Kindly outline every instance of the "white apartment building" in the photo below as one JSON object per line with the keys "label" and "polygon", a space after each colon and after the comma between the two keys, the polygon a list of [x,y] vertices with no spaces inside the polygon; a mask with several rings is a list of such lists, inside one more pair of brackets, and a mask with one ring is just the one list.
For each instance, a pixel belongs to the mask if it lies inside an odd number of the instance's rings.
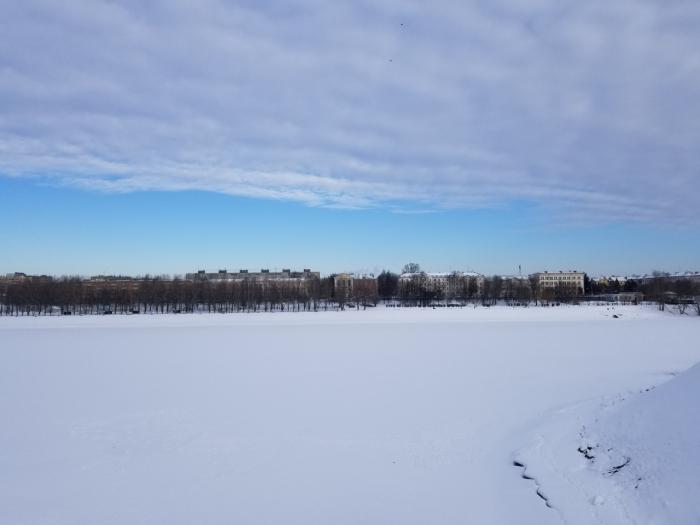
{"label": "white apartment building", "polygon": [[478,294],[483,287],[484,275],[474,272],[420,272],[418,273],[405,273],[400,275],[399,280],[399,287],[406,286],[412,282],[420,282],[427,290],[434,291],[440,291],[446,295],[452,295],[458,293],[460,286],[466,278],[472,278],[476,280],[478,290]]}
{"label": "white apartment building", "polygon": [[551,272],[545,271],[534,274],[537,278],[537,282],[541,289],[564,287],[575,289],[577,294],[584,294],[584,272],[580,272],[573,270],[575,271],[567,271]]}

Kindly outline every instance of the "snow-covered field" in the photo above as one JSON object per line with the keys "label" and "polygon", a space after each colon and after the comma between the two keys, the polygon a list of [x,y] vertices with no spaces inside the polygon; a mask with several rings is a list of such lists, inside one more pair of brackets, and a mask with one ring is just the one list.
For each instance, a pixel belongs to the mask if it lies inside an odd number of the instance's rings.
{"label": "snow-covered field", "polygon": [[0,524],[414,524],[699,523],[700,507],[697,501],[700,437],[695,407],[700,395],[700,368],[674,377],[700,360],[700,319],[655,311],[652,307],[578,307],[550,308],[379,309],[356,312],[57,318],[0,318]]}

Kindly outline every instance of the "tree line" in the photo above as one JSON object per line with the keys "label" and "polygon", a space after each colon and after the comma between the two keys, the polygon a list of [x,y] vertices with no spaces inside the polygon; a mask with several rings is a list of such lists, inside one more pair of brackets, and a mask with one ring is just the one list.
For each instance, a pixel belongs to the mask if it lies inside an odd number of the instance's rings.
{"label": "tree line", "polygon": [[237,281],[205,281],[155,276],[131,279],[87,281],[77,277],[41,278],[29,278],[16,282],[0,284],[0,315],[41,315],[60,314],[67,315],[210,312],[279,311],[311,311],[352,308],[365,308],[375,306],[381,300],[404,306],[427,306],[436,303],[466,304],[470,302],[493,304],[501,298],[509,302],[526,302],[535,298],[529,288],[507,282],[498,277],[484,279],[480,286],[474,277],[455,277],[446,289],[431,287],[421,274],[400,285],[399,275],[385,270],[375,279],[355,279],[353,288],[340,288],[335,285],[335,276],[294,281],[262,281],[253,279]]}
{"label": "tree line", "polygon": [[328,306],[323,299],[332,298],[332,283],[327,279],[309,279],[297,282],[264,282],[252,280],[234,281],[197,281],[174,278],[147,276],[139,279],[95,282],[73,277],[30,279],[6,285],[0,311],[5,315],[23,315],[60,313],[64,315],[160,313],[260,311],[291,310],[317,310]]}
{"label": "tree line", "polygon": [[653,272],[653,278],[646,282],[637,286],[638,291],[642,292],[646,300],[653,301],[658,305],[660,310],[664,310],[667,305],[674,305],[682,315],[691,307],[700,316],[700,281],[683,278],[673,278],[661,272]]}
{"label": "tree line", "polygon": [[[278,311],[316,311],[320,310],[373,307],[381,300],[397,306],[463,305],[473,303],[491,305],[501,301],[512,305],[566,302],[576,302],[582,299],[581,291],[568,286],[542,287],[535,277],[525,278],[477,277],[455,273],[447,277],[445,286],[435,286],[418,265],[406,266],[412,270],[410,278],[401,279],[400,275],[386,270],[374,278],[355,279],[352,287],[336,287],[335,276],[282,281],[249,279],[237,281],[206,281],[154,276],[97,280],[85,280],[78,277],[53,277],[28,278],[17,281],[0,281],[0,315],[31,315],[62,314],[66,315],[209,312]],[[586,277],[586,291],[595,296],[625,292],[642,292],[646,300],[658,302],[660,309],[672,303],[684,312],[689,308],[700,312],[697,299],[700,295],[700,283],[685,279],[672,279],[660,273],[648,282],[640,285],[634,281],[598,285]]]}

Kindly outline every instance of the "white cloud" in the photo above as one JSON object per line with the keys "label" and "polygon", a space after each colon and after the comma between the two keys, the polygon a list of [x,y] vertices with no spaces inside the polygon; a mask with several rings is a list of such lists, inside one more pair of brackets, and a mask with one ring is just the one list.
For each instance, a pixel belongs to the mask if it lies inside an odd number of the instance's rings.
{"label": "white cloud", "polygon": [[65,184],[102,191],[198,189],[259,198],[287,199],[315,206],[421,208],[497,206],[512,200],[525,200],[580,219],[647,220],[693,217],[700,199],[698,138],[700,130],[700,3],[641,0],[599,1],[397,2],[392,0],[357,2],[217,2],[59,2],[28,0],[4,6],[0,27],[0,173],[12,176],[40,176]]}

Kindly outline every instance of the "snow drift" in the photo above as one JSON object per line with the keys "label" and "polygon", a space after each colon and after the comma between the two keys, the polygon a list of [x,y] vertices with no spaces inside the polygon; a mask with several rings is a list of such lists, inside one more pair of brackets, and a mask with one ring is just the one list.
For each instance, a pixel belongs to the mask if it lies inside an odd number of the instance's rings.
{"label": "snow drift", "polygon": [[632,522],[643,523],[700,524],[700,421],[698,404],[700,400],[700,365],[696,365],[667,383],[639,394],[628,401],[609,410],[591,427],[588,440],[595,443],[599,459],[594,468],[613,481],[615,489],[614,495],[627,510]]}
{"label": "snow drift", "polygon": [[668,372],[673,379],[656,387],[645,388],[637,392],[586,402],[556,411],[550,419],[533,433],[532,443],[516,455],[513,465],[522,469],[523,477],[534,482],[537,494],[569,524],[695,524],[700,523],[700,421],[698,417],[698,402],[700,398],[700,364],[680,374]]}

